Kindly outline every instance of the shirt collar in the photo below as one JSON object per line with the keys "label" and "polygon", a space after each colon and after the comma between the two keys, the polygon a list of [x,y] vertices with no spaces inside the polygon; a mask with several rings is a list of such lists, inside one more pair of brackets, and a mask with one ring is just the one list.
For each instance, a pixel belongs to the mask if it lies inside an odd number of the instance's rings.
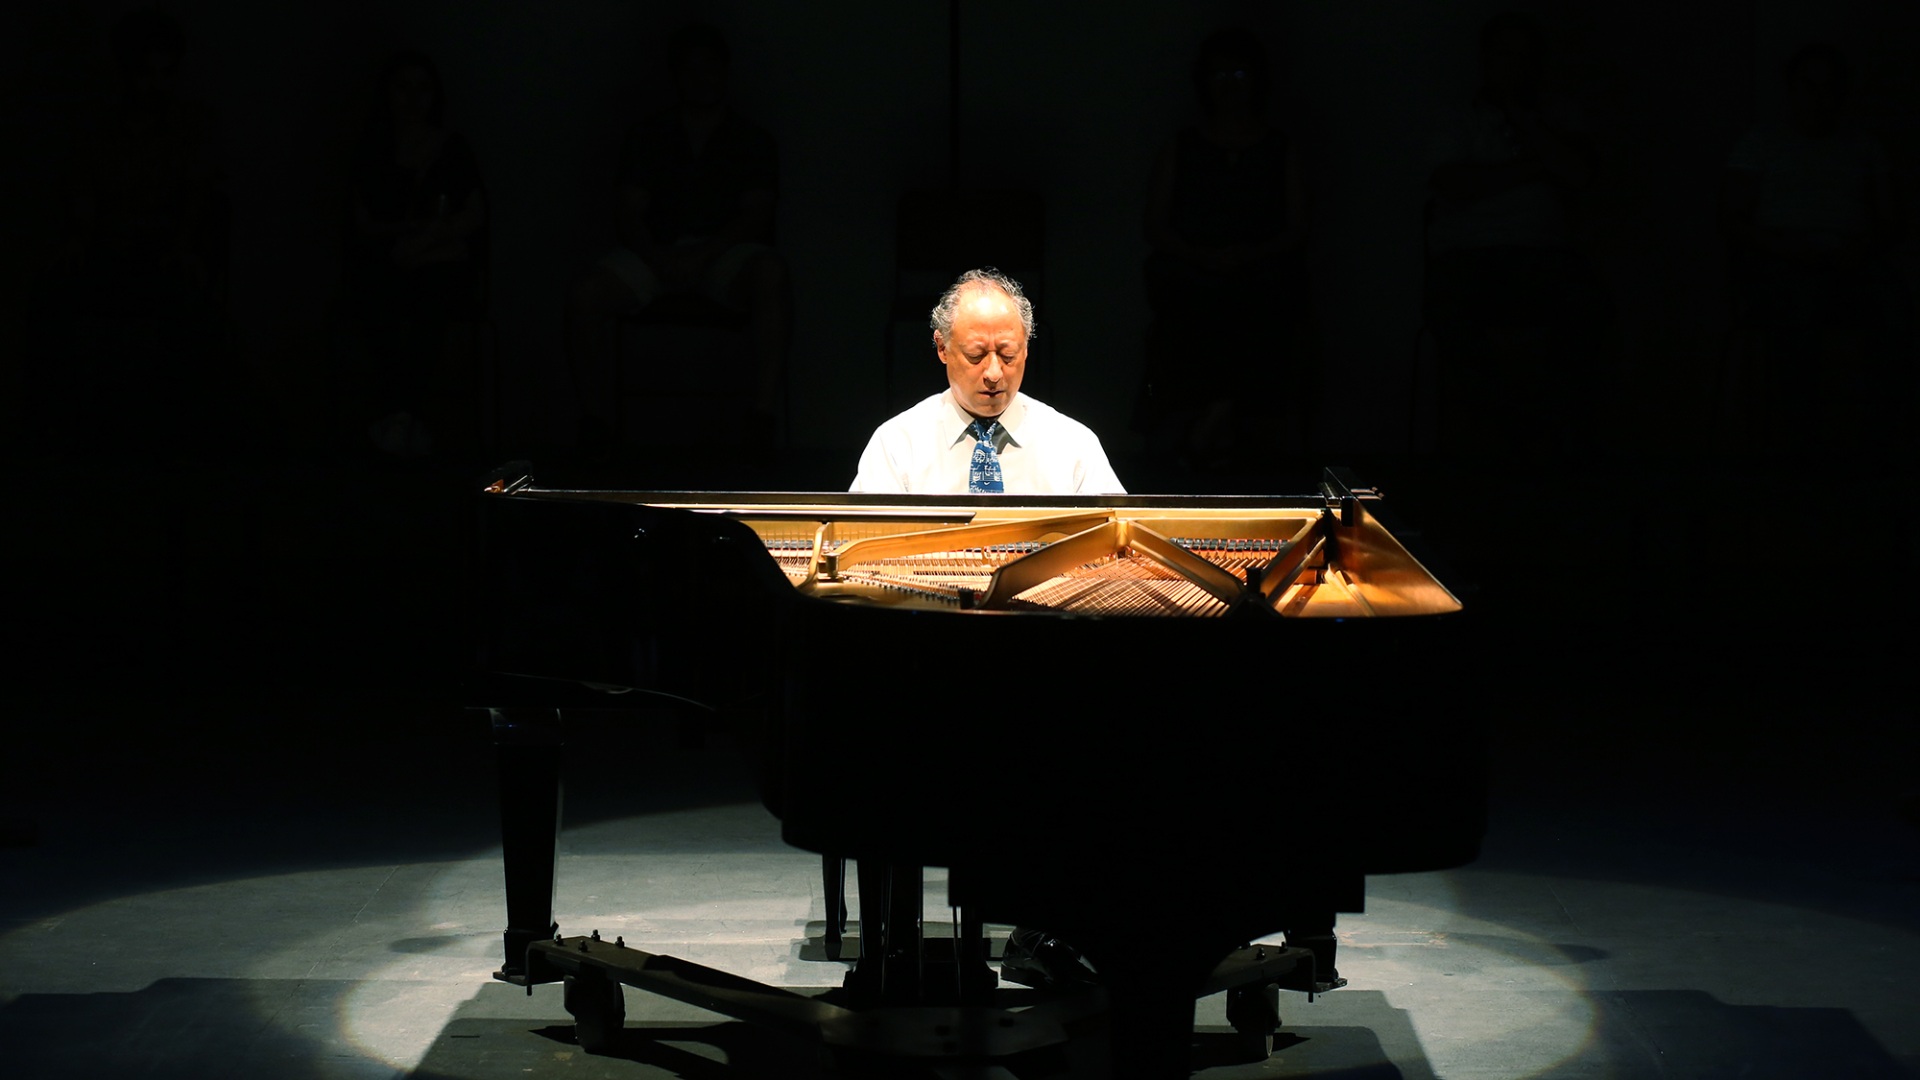
{"label": "shirt collar", "polygon": [[[1016,391],[1008,406],[996,420],[1006,434],[1007,441],[1017,446],[1022,445],[1018,433],[1027,413],[1025,397]],[[950,389],[941,395],[942,404],[947,420],[947,426],[955,433],[949,447],[963,439],[975,418],[958,405]]]}

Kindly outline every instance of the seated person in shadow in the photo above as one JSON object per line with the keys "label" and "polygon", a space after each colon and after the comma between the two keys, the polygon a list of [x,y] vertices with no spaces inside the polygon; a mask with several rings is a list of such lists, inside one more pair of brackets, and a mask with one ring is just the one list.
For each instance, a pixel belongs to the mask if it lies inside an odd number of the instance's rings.
{"label": "seated person in shadow", "polygon": [[1728,242],[1740,324],[1749,437],[1761,448],[1805,451],[1808,441],[1871,450],[1888,450],[1903,427],[1914,396],[1910,303],[1892,256],[1902,225],[1891,159],[1880,141],[1845,120],[1852,75],[1844,57],[1830,45],[1814,44],[1797,51],[1784,67],[1788,110],[1785,123],[1760,125],[1741,138],[1729,157],[1722,190],[1722,226]]}
{"label": "seated person in shadow", "polygon": [[1575,389],[1598,361],[1597,343],[1610,319],[1610,305],[1586,257],[1574,245],[1570,221],[1573,196],[1591,181],[1594,160],[1571,107],[1545,92],[1540,82],[1544,43],[1539,27],[1527,16],[1503,12],[1485,22],[1480,37],[1481,83],[1469,102],[1447,114],[1437,136],[1430,182],[1426,314],[1439,350],[1441,447],[1448,453],[1514,453],[1520,461],[1573,452],[1584,434],[1581,403],[1591,397]]}
{"label": "seated person in shadow", "polygon": [[[482,316],[488,206],[476,158],[465,139],[445,126],[446,97],[436,67],[424,53],[403,50],[389,58],[379,71],[373,104],[354,161],[343,315],[361,345],[347,391],[353,416],[382,451],[411,458],[432,450],[429,415],[444,402],[442,372],[453,357],[457,326],[469,326]],[[435,415],[431,427],[444,429],[447,418]]]}
{"label": "seated person in shadow", "polygon": [[[1154,316],[1148,332],[1148,381],[1143,385],[1135,422],[1157,455],[1178,455],[1197,467],[1227,466],[1240,456],[1279,441],[1270,429],[1277,422],[1303,450],[1315,392],[1305,334],[1309,312],[1302,248],[1307,210],[1301,158],[1296,142],[1266,119],[1271,79],[1266,51],[1252,32],[1228,28],[1205,38],[1192,64],[1191,77],[1203,111],[1201,122],[1178,132],[1156,160],[1145,224],[1152,250],[1145,267],[1147,295]],[[1217,378],[1198,377],[1209,369]]]}
{"label": "seated person in shadow", "polygon": [[777,150],[771,135],[733,109],[726,93],[731,54],[723,37],[712,27],[694,23],[674,33],[668,51],[676,98],[673,108],[635,124],[626,137],[616,181],[615,248],[573,284],[568,301],[565,348],[581,410],[581,439],[591,449],[605,449],[607,417],[620,403],[609,401],[613,321],[641,313],[669,294],[692,294],[746,314],[756,360],[744,437],[764,441],[775,438],[791,317],[786,265],[772,247],[778,178]]}

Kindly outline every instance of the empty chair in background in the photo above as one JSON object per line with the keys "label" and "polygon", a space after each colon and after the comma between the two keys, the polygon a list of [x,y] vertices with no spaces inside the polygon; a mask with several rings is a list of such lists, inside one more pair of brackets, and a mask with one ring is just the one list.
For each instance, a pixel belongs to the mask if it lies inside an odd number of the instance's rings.
{"label": "empty chair in background", "polygon": [[341,317],[344,386],[340,387],[349,420],[365,428],[377,448],[396,456],[417,457],[431,451],[435,435],[456,426],[449,403],[463,383],[449,371],[470,353],[458,347],[462,328],[470,328],[483,316],[489,207],[477,159],[468,141],[446,124],[446,96],[437,68],[425,53],[405,50],[390,57],[379,70],[369,114],[354,158]]}
{"label": "empty chair in background", "polygon": [[1147,363],[1135,421],[1156,457],[1177,457],[1198,468],[1226,467],[1254,452],[1306,448],[1317,390],[1303,249],[1309,212],[1298,140],[1269,120],[1272,74],[1265,47],[1249,30],[1225,29],[1206,38],[1190,70],[1201,108],[1200,121],[1178,131],[1156,160],[1145,227],[1152,249],[1145,266],[1147,293],[1153,316],[1147,335]]}
{"label": "empty chair in background", "polygon": [[1915,393],[1910,293],[1893,257],[1903,226],[1891,157],[1879,139],[1852,121],[1846,112],[1853,76],[1845,57],[1832,46],[1814,43],[1797,51],[1785,65],[1786,117],[1748,131],[1729,154],[1722,190],[1722,227],[1728,243],[1736,309],[1727,383],[1740,429],[1734,434],[1740,447],[1771,454],[1837,447],[1885,454],[1904,436]]}
{"label": "empty chair in background", "polygon": [[1441,450],[1466,455],[1500,454],[1520,463],[1560,459],[1581,449],[1588,438],[1594,376],[1612,318],[1611,301],[1574,235],[1576,197],[1594,177],[1595,159],[1576,110],[1542,84],[1547,47],[1540,26],[1528,16],[1504,12],[1489,19],[1480,30],[1480,82],[1469,100],[1448,112],[1436,134],[1429,184],[1425,315],[1438,343]]}
{"label": "empty chair in background", "polygon": [[[621,425],[624,391],[637,381],[641,397],[671,381],[691,380],[729,398],[708,402],[704,425],[749,442],[769,442],[779,437],[791,312],[786,264],[772,247],[779,176],[776,143],[765,130],[733,108],[728,91],[730,52],[724,37],[710,26],[691,24],[674,33],[667,50],[676,94],[672,107],[632,125],[620,157],[613,228],[616,245],[573,284],[567,300],[566,351],[581,414],[580,441],[592,450],[609,449]],[[675,357],[644,358],[648,372],[628,380],[613,330],[625,320],[741,326],[751,338],[752,371],[674,371]]]}

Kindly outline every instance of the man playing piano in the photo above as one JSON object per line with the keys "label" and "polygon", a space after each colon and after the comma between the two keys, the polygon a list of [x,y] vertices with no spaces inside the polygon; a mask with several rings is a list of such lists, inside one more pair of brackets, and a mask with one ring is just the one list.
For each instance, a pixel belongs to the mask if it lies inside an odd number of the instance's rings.
{"label": "man playing piano", "polygon": [[[935,354],[946,369],[949,386],[879,426],[862,455],[851,491],[900,493],[1125,494],[1093,431],[1036,399],[1018,394],[1034,326],[1033,307],[1018,283],[990,267],[964,272],[944,293],[930,315]],[[1098,978],[1080,954],[1053,935],[1031,928],[1015,928],[1008,940],[1001,973],[1005,978],[1031,986],[1093,982]]]}
{"label": "man playing piano", "polygon": [[1018,393],[1034,327],[1033,307],[1018,284],[992,267],[966,271],[941,297],[931,316],[935,354],[946,369],[949,386],[879,426],[861,457],[851,491],[903,493],[1124,494],[1094,432],[1041,401]]}

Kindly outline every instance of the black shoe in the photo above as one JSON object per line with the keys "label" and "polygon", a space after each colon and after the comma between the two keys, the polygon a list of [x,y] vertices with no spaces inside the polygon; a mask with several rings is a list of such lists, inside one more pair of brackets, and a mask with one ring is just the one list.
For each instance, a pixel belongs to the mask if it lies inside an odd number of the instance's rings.
{"label": "black shoe", "polygon": [[1010,934],[1003,954],[1000,972],[1003,979],[1037,989],[1061,986],[1093,986],[1101,984],[1100,976],[1080,953],[1054,936],[1034,929],[1016,928]]}

